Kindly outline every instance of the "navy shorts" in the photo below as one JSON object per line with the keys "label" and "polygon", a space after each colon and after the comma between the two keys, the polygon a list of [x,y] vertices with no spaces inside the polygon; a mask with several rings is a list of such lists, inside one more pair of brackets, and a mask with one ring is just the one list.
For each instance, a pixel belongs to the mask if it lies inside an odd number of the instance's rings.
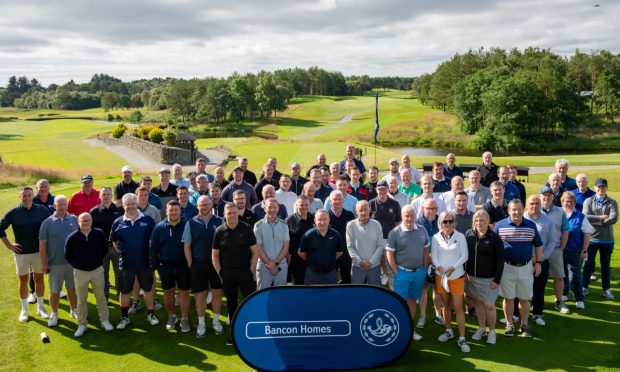
{"label": "navy shorts", "polygon": [[120,292],[123,294],[128,294],[132,293],[135,280],[137,280],[141,289],[147,292],[151,291],[153,287],[154,276],[152,271],[149,269],[135,270],[121,269]]}
{"label": "navy shorts", "polygon": [[191,275],[191,289],[194,293],[206,291],[209,287],[212,289],[222,289],[222,282],[212,263],[213,262],[201,262],[193,261],[190,269]]}
{"label": "navy shorts", "polygon": [[190,290],[191,280],[190,271],[186,263],[173,264],[167,263],[162,263],[157,269],[160,278],[162,289],[167,290],[177,288],[180,290]]}

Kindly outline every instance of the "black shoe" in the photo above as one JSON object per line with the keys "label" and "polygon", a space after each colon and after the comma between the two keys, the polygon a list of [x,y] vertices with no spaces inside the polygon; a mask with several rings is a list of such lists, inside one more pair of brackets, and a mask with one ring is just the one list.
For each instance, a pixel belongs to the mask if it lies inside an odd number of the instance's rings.
{"label": "black shoe", "polygon": [[233,346],[234,344],[234,342],[232,336],[229,336],[226,341],[226,345],[229,346]]}

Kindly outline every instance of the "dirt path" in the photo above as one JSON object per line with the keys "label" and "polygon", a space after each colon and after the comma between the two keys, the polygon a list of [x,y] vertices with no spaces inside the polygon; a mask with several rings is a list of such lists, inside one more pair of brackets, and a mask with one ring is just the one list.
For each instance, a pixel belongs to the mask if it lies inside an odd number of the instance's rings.
{"label": "dirt path", "polygon": [[352,120],[354,113],[351,113],[346,115],[335,124],[336,125],[330,126],[326,126],[322,127],[310,132],[294,138],[295,140],[306,139],[311,138],[323,133],[328,130],[339,128],[348,122]]}
{"label": "dirt path", "polygon": [[[137,172],[156,172],[163,167],[170,167],[170,165],[159,163],[136,151],[126,146],[120,145],[110,145],[98,139],[94,138],[84,140],[85,143],[92,147],[102,147],[116,154],[120,157],[124,159],[135,168]],[[220,164],[227,158],[227,155],[217,150],[212,150],[206,149],[200,152],[202,157],[208,159],[208,169],[211,169]],[[185,172],[195,168],[193,165],[188,165],[183,167]]]}

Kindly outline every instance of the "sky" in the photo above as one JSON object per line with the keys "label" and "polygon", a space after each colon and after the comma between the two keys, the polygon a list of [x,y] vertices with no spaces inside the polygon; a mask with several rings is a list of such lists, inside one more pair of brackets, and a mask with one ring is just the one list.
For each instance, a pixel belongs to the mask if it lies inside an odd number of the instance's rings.
{"label": "sky", "polygon": [[620,53],[620,0],[513,0],[497,1],[475,0],[197,0],[116,0],[95,1],[73,0],[0,0],[0,85],[4,86],[11,75],[35,77],[45,86],[51,83],[88,82],[94,73],[107,73],[125,81],[152,77],[202,78],[210,76],[225,77],[235,72],[243,73],[297,67],[319,66],[330,71],[339,71],[346,75],[401,76],[413,77],[434,70],[438,64],[457,53],[480,48],[522,49],[531,46],[546,48],[565,57],[579,51],[605,50]]}

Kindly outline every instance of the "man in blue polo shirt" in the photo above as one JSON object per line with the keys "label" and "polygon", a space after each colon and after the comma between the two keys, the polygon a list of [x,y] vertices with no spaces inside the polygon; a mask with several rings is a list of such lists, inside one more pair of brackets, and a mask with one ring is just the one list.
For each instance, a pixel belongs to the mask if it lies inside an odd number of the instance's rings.
{"label": "man in blue polo shirt", "polygon": [[212,263],[212,249],[215,230],[224,223],[223,219],[213,214],[212,201],[206,196],[201,196],[197,202],[199,214],[188,221],[185,225],[183,237],[185,256],[190,269],[191,281],[191,288],[195,295],[196,312],[198,316],[197,339],[206,337],[205,315],[207,291],[210,287],[212,294],[212,308],[214,315],[212,325],[214,332],[218,335],[224,333],[219,318],[222,302],[222,282]]}
{"label": "man in blue polo shirt", "polygon": [[362,161],[355,158],[355,147],[351,144],[350,144],[346,146],[346,157],[340,163],[341,174],[346,174],[346,169],[345,165],[347,160],[353,160],[355,164],[355,166],[359,169],[363,179],[365,175],[366,169]]}
{"label": "man in blue polo shirt", "polygon": [[539,276],[541,272],[541,266],[543,258],[543,243],[534,222],[523,217],[523,203],[518,199],[513,199],[508,205],[509,217],[500,221],[495,224],[495,231],[501,236],[505,249],[504,257],[505,261],[503,274],[500,286],[504,297],[503,306],[506,322],[505,336],[511,336],[515,333],[512,314],[514,310],[514,297],[519,298],[519,304],[521,319],[521,336],[526,337],[532,337],[528,324],[528,316],[530,308],[530,301],[533,295],[533,282],[534,276]]}
{"label": "man in blue polo shirt", "polygon": [[181,209],[178,201],[170,200],[166,207],[166,219],[155,225],[150,238],[149,253],[151,270],[158,270],[164,295],[164,302],[168,315],[166,330],[173,330],[178,322],[175,307],[175,289],[178,289],[179,301],[181,312],[181,318],[180,327],[182,332],[190,332],[190,327],[188,317],[190,301],[189,293],[190,287],[190,273],[184,253],[182,237],[186,221],[181,215]]}
{"label": "man in blue polo shirt", "polygon": [[337,284],[337,278],[336,268],[337,264],[337,259],[341,257],[346,248],[344,241],[336,230],[329,227],[330,216],[328,212],[323,209],[319,209],[315,214],[315,223],[316,227],[311,229],[305,233],[300,242],[298,253],[299,257],[307,262],[307,266],[304,280],[304,284],[308,285],[325,284]]}
{"label": "man in blue polo shirt", "polygon": [[[37,298],[37,313],[45,319],[50,318],[44,306],[44,274],[41,268],[41,261],[39,257],[39,246],[38,237],[41,224],[50,214],[48,208],[33,203],[34,193],[32,187],[23,187],[19,193],[21,204],[7,212],[0,222],[0,238],[7,248],[13,252],[14,258],[19,279],[19,292],[21,300],[21,311],[19,317],[20,322],[28,322],[28,285],[30,269],[34,272],[35,289]],[[14,244],[8,240],[6,231],[12,225],[15,240]]]}
{"label": "man in blue polo shirt", "polygon": [[119,266],[121,270],[121,278],[120,282],[121,290],[121,319],[116,329],[125,329],[130,323],[128,316],[130,297],[136,278],[143,292],[148,314],[147,319],[151,325],[160,324],[154,313],[154,295],[153,286],[154,276],[149,267],[149,240],[155,224],[152,218],[141,213],[137,207],[137,198],[135,194],[129,193],[122,196],[122,204],[125,214],[114,221],[111,230],[111,240],[115,248],[119,253]]}

